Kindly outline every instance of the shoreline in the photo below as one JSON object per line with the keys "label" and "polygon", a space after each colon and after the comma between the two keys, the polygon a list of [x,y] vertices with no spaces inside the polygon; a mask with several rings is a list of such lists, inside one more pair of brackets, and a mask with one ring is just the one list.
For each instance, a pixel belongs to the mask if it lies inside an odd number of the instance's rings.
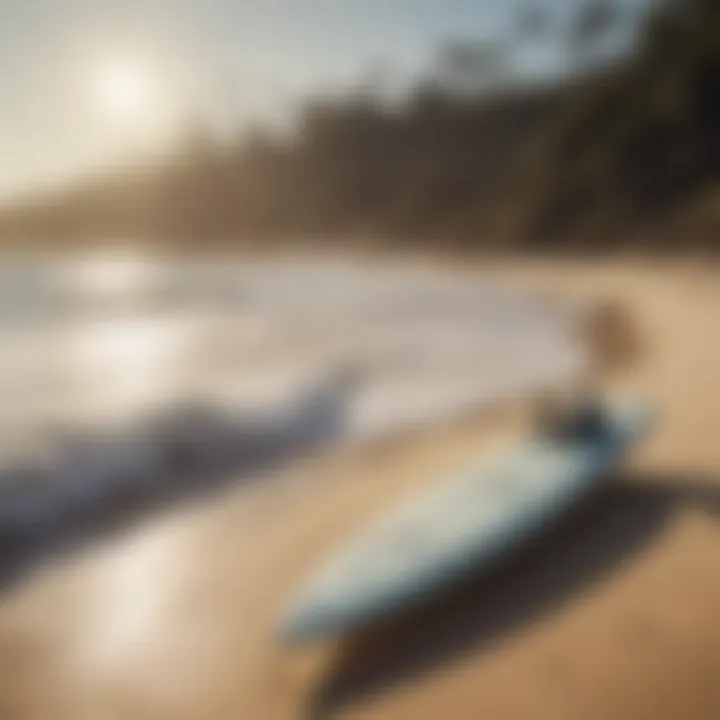
{"label": "shoreline", "polygon": [[[465,269],[480,276],[491,271],[520,285],[577,297],[611,297],[628,304],[648,340],[644,358],[608,384],[611,391],[639,393],[658,403],[662,423],[609,490],[498,576],[477,579],[407,627],[397,626],[363,642],[325,646],[297,654],[278,647],[272,633],[277,612],[302,576],[338,541],[401,496],[463,464],[484,447],[517,430],[520,409],[503,409],[494,417],[476,417],[380,447],[303,463],[290,493],[259,501],[263,511],[235,495],[166,528],[162,523],[107,556],[87,558],[77,565],[36,579],[0,607],[0,706],[9,720],[92,718],[103,716],[141,720],[327,717],[388,718],[482,717],[714,719],[720,712],[720,630],[715,619],[720,601],[720,445],[720,383],[711,328],[720,326],[720,284],[715,269],[642,268],[618,262],[608,265],[510,265]],[[108,646],[97,647],[111,627],[119,627]],[[118,605],[118,587],[136,588]]]}

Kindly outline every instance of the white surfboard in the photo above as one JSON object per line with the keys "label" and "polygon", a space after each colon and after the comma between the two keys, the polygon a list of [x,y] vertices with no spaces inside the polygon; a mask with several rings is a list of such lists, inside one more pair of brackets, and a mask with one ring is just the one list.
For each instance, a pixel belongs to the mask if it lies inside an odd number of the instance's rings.
{"label": "white surfboard", "polygon": [[507,553],[551,523],[596,485],[646,429],[650,412],[644,406],[603,408],[600,422],[594,427],[529,439],[501,457],[473,468],[427,491],[379,520],[326,563],[294,600],[280,622],[281,637],[292,643],[348,633],[427,597],[471,571],[478,571],[497,563]]}

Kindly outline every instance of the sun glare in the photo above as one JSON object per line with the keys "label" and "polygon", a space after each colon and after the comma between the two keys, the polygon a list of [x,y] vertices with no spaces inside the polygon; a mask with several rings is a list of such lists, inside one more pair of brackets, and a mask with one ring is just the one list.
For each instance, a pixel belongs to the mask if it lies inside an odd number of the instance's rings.
{"label": "sun glare", "polygon": [[147,119],[153,112],[153,108],[156,102],[157,90],[149,73],[139,66],[129,63],[116,62],[105,66],[100,70],[98,77],[98,96],[103,111],[112,119],[120,121],[135,121]]}

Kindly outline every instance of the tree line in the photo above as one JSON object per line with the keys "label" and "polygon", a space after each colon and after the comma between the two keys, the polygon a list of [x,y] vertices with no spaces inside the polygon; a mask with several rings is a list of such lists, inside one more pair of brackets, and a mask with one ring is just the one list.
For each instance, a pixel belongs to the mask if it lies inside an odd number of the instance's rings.
{"label": "tree line", "polygon": [[[207,243],[268,243],[280,238],[382,238],[384,242],[500,249],[604,249],[640,245],[668,251],[720,247],[720,4],[715,0],[657,3],[637,21],[626,6],[606,1],[585,3],[564,23],[541,7],[529,6],[521,12],[510,36],[501,40],[451,43],[440,51],[437,64],[401,102],[387,103],[370,85],[345,96],[307,102],[291,135],[281,136],[259,129],[232,143],[222,143],[200,130],[190,133],[175,153],[149,164],[93,177],[60,191],[27,200],[0,213],[0,232],[4,237],[84,242],[117,235],[147,238],[164,245],[185,247]],[[566,50],[570,72],[552,82],[527,84],[513,67],[518,48],[553,42]],[[603,62],[596,61],[616,29],[633,21],[633,49]]]}

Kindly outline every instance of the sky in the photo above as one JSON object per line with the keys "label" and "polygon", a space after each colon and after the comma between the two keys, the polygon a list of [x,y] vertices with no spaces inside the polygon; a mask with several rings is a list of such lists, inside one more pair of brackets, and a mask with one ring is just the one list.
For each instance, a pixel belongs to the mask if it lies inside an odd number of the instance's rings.
{"label": "sky", "polygon": [[[53,184],[84,171],[165,146],[191,123],[208,122],[223,131],[259,120],[285,122],[305,96],[355,85],[374,68],[385,68],[398,88],[430,65],[440,43],[452,39],[481,39],[511,34],[520,7],[526,5],[520,0],[122,0],[0,0],[0,197],[7,198],[44,184]],[[538,47],[525,59],[526,69],[551,72],[561,64],[557,50]],[[539,0],[560,19],[576,0]]]}

